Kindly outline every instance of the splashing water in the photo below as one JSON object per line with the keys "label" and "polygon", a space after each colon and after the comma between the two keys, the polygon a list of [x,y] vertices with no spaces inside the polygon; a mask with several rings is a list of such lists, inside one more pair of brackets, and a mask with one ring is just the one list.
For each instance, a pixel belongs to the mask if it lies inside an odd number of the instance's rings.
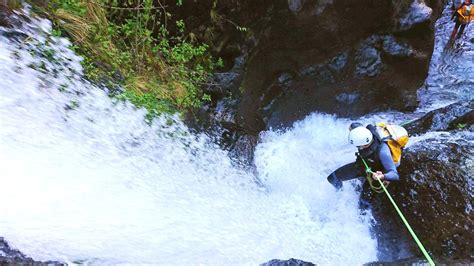
{"label": "splashing water", "polygon": [[[192,134],[176,117],[162,117],[154,120],[151,127],[144,122],[145,111],[136,109],[127,102],[111,100],[105,91],[83,80],[80,59],[68,48],[69,41],[50,36],[51,25],[47,20],[34,20],[14,29],[0,28],[0,182],[0,234],[13,246],[37,260],[55,260],[104,264],[130,263],[240,265],[255,265],[275,258],[284,259],[292,257],[315,262],[322,265],[360,264],[376,259],[376,241],[370,235],[371,214],[361,215],[357,207],[358,195],[353,186],[347,185],[342,193],[336,193],[325,178],[331,170],[353,159],[349,147],[344,145],[347,132],[347,122],[327,115],[315,114],[298,123],[288,133],[266,132],[256,152],[257,176],[233,166],[226,152],[220,149],[205,136]],[[328,130],[333,135],[326,139]],[[256,178],[265,186],[257,185]]]}

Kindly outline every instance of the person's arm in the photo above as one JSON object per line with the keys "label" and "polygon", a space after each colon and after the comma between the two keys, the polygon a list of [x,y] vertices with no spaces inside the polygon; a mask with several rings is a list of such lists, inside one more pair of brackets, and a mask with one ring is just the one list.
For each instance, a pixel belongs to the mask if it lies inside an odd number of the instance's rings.
{"label": "person's arm", "polygon": [[384,169],[383,176],[384,174],[384,180],[391,181],[398,181],[399,179],[399,175],[397,171],[396,167],[393,161],[390,150],[387,144],[383,143],[382,142],[382,146],[380,150],[379,157],[381,162]]}
{"label": "person's arm", "polygon": [[458,10],[462,8],[465,4],[463,3],[465,2],[461,3],[458,7],[453,9],[453,13],[451,17],[451,21],[452,20],[456,17],[459,16]]}

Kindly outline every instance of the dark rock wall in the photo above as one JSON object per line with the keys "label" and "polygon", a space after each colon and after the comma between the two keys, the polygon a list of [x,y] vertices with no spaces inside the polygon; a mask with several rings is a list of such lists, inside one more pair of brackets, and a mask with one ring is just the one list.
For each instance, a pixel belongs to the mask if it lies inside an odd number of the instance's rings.
{"label": "dark rock wall", "polygon": [[[467,101],[453,104],[442,109],[433,111],[407,126],[408,130],[416,135],[431,132],[431,137],[425,136],[406,149],[399,170],[401,180],[388,187],[390,193],[423,244],[438,263],[468,263],[474,261],[474,244],[472,208],[474,192],[473,180],[474,158],[474,119],[473,115],[474,101]],[[391,260],[401,258],[400,247],[403,246],[419,258],[423,257],[415,242],[386,196],[380,194],[371,198],[370,205],[377,222],[375,229],[379,242],[380,256],[382,260]],[[461,125],[457,121],[463,121]]]}
{"label": "dark rock wall", "polygon": [[25,255],[19,251],[10,247],[8,243],[0,236],[0,265],[36,265],[40,266],[44,265],[55,266],[61,266],[66,265],[65,263],[52,261],[42,262],[35,261],[31,258]]}
{"label": "dark rock wall", "polygon": [[411,123],[405,127],[411,135],[417,135],[426,133],[432,131],[446,131],[450,130],[468,128],[472,127],[474,120],[474,101],[460,101],[462,102],[457,102],[443,108],[431,111],[421,118]]}
{"label": "dark rock wall", "polygon": [[[474,251],[474,237],[472,233],[472,200],[473,192],[472,175],[474,152],[473,140],[458,140],[454,142],[451,135],[445,137],[429,139],[416,144],[408,151],[399,170],[404,179],[389,188],[390,192],[426,249],[432,254],[434,259],[446,262],[452,260],[468,262],[473,259]],[[410,245],[411,253],[423,257],[417,246],[388,200],[382,193],[372,203],[374,216],[378,223],[377,227],[381,228],[379,237],[385,245],[387,253],[394,252],[401,243]]]}
{"label": "dark rock wall", "polygon": [[286,260],[282,260],[274,259],[265,263],[261,264],[261,266],[314,266],[317,264],[313,264],[313,263],[300,260],[291,258],[291,259]]}
{"label": "dark rock wall", "polygon": [[[265,1],[256,3],[250,1],[227,1],[218,11],[249,30],[243,33],[237,31],[227,24],[215,32],[216,52],[227,61],[230,69],[236,58],[245,61],[240,71],[231,71],[234,83],[224,82],[219,91],[230,91],[233,98],[238,100],[234,122],[240,127],[253,134],[270,127],[286,126],[314,111],[333,113],[344,116],[359,116],[370,112],[394,109],[407,111],[416,108],[416,91],[425,79],[433,47],[433,36],[434,22],[441,11],[443,1],[427,1],[428,9],[423,5],[414,5],[412,0],[393,1],[387,0],[376,1],[368,0],[292,0],[288,1]],[[217,102],[224,96],[214,94]]]}

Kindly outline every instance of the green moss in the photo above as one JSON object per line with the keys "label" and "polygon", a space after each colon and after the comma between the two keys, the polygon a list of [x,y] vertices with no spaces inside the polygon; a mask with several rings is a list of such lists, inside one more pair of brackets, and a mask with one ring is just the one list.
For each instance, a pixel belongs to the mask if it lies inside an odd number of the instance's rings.
{"label": "green moss", "polygon": [[[206,81],[209,74],[222,64],[222,60],[216,60],[210,56],[208,45],[201,43],[195,43],[185,38],[185,24],[183,20],[173,21],[173,15],[166,12],[152,0],[139,0],[140,9],[130,8],[129,1],[123,0],[106,1],[102,0],[50,0],[46,13],[50,14],[54,25],[53,36],[67,36],[73,41],[72,49],[84,58],[82,62],[86,77],[91,80],[103,82],[105,76],[111,77],[113,73],[120,72],[124,79],[114,81],[125,87],[126,91],[121,97],[129,100],[137,106],[146,108],[149,114],[148,119],[162,113],[185,112],[189,109],[199,107],[206,101],[210,101],[210,96],[203,93],[202,88]],[[176,32],[172,35],[165,26],[173,23],[176,27]],[[47,50],[44,55],[48,58],[53,59],[54,51]],[[167,24],[161,23],[163,16],[167,18]],[[181,5],[183,1],[177,1],[177,6]]]}
{"label": "green moss", "polygon": [[146,121],[151,124],[152,119],[158,115],[165,113],[172,113],[177,112],[176,108],[172,105],[171,105],[169,101],[162,100],[157,97],[152,93],[146,93],[140,94],[132,90],[128,90],[117,98],[121,99],[128,100],[132,103],[139,108],[145,108],[148,112],[146,116]]}
{"label": "green moss", "polygon": [[6,3],[7,7],[10,9],[17,9],[21,8],[21,1],[19,0],[7,0]]}

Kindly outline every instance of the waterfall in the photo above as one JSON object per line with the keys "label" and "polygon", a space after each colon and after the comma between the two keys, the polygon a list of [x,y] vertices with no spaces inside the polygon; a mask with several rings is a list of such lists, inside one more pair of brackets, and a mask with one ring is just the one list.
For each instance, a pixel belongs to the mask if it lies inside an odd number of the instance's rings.
{"label": "waterfall", "polygon": [[[137,109],[127,102],[110,98],[106,89],[97,87],[82,78],[81,59],[69,49],[70,43],[65,39],[52,36],[50,21],[33,18],[31,22],[13,29],[0,28],[0,175],[2,191],[0,195],[0,234],[13,246],[37,260],[58,260],[71,263],[113,264],[128,263],[239,265],[255,265],[276,258],[284,259],[294,257],[326,265],[361,264],[376,259],[376,241],[370,234],[371,213],[362,214],[358,208],[358,191],[349,184],[342,193],[336,193],[325,177],[343,161],[352,161],[350,149],[345,143],[347,122],[328,115],[316,114],[297,124],[288,133],[268,132],[257,149],[256,160],[258,175],[242,169],[232,163],[226,151],[221,149],[204,134],[192,134],[177,116],[163,116],[155,119],[150,127],[144,120],[145,110]],[[335,137],[328,140],[328,131]]]}
{"label": "waterfall", "polygon": [[[56,260],[72,263],[106,264],[241,265],[257,265],[272,259],[298,258],[322,265],[358,265],[377,260],[377,242],[371,233],[372,216],[370,212],[358,209],[358,180],[345,182],[343,190],[338,192],[326,181],[326,176],[339,166],[354,160],[354,149],[347,144],[347,127],[351,121],[326,114],[314,113],[284,131],[272,130],[262,133],[255,154],[256,174],[234,164],[227,154],[205,134],[192,133],[177,116],[162,116],[154,119],[151,125],[145,122],[145,110],[136,108],[128,102],[109,97],[108,89],[92,84],[84,79],[79,57],[71,49],[69,40],[51,36],[51,24],[48,20],[33,18],[13,28],[0,28],[0,205],[0,234],[13,246],[36,260]],[[421,112],[472,96],[470,89],[474,81],[472,44],[466,41],[456,42],[453,49],[445,49],[451,26],[448,10],[437,23],[436,43],[428,78],[419,95]],[[378,118],[401,120],[411,115],[387,112],[360,118],[367,122]],[[472,38],[472,26],[464,38]],[[461,80],[459,72],[466,73]]]}

